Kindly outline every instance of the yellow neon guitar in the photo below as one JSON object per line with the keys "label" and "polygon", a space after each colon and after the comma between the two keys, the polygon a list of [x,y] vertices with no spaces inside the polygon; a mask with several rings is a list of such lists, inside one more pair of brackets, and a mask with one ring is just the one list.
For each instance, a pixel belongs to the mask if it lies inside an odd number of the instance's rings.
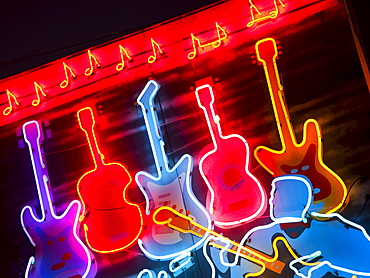
{"label": "yellow neon guitar", "polygon": [[337,174],[324,164],[322,157],[323,153],[321,129],[319,123],[314,119],[309,119],[304,123],[303,130],[303,140],[298,145],[294,132],[284,98],[283,88],[280,82],[278,70],[276,64],[276,60],[278,53],[275,40],[271,38],[266,38],[257,42],[255,46],[257,59],[263,65],[270,94],[280,137],[283,148],[279,151],[262,146],[257,147],[254,154],[259,163],[271,174],[275,177],[288,174],[298,174],[303,175],[309,178],[314,188],[314,198],[313,207],[317,212],[329,214],[336,211],[342,207],[347,191],[345,184]]}
{"label": "yellow neon guitar", "polygon": [[[291,269],[287,267],[285,262],[277,259],[283,257],[285,261],[289,262],[294,259],[297,259],[298,257],[290,246],[286,239],[281,236],[275,237],[272,243],[274,252],[274,256],[267,255],[253,248],[246,246],[240,246],[240,243],[234,241],[221,235],[216,232],[205,227],[197,223],[190,217],[181,213],[181,210],[177,211],[173,208],[167,206],[163,206],[155,210],[152,217],[154,222],[159,225],[164,225],[177,231],[184,233],[190,233],[196,236],[201,237],[207,236],[209,234],[221,239],[223,242],[227,242],[231,247],[225,249],[225,247],[215,242],[211,242],[210,245],[220,249],[224,249],[230,253],[237,254],[241,257],[261,266],[263,268],[256,273],[249,273],[244,277],[252,277],[259,276],[267,270],[269,270],[267,273],[269,278],[276,277],[288,277],[288,273],[292,273]],[[305,265],[315,265],[319,262],[310,263],[300,262]],[[277,244],[282,242],[285,250]]]}

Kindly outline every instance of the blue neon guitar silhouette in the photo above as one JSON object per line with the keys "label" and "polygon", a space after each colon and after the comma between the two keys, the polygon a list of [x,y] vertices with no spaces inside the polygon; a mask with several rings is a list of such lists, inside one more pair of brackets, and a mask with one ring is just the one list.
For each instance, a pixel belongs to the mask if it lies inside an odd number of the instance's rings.
{"label": "blue neon guitar silhouette", "polygon": [[78,220],[81,210],[81,203],[75,200],[70,203],[66,210],[61,216],[56,216],[54,208],[52,198],[49,187],[49,180],[46,165],[43,160],[40,144],[40,128],[37,121],[31,121],[23,124],[23,132],[25,141],[28,145],[40,203],[41,214],[41,218],[39,218],[34,208],[25,205],[21,212],[21,224],[32,245],[36,246],[36,256],[29,259],[25,274],[25,278],[94,278],[98,269],[93,255],[79,238],[77,234],[79,224]]}
{"label": "blue neon guitar silhouette", "polygon": [[[137,98],[137,103],[141,106],[152,150],[157,171],[157,175],[155,176],[143,171],[138,172],[135,177],[136,182],[144,195],[146,200],[146,214],[149,215],[156,209],[162,206],[176,206],[176,209],[185,212],[190,211],[193,218],[204,226],[210,228],[211,224],[210,217],[205,209],[192,192],[190,176],[193,168],[193,158],[188,154],[183,155],[173,168],[169,169],[167,156],[165,155],[164,145],[155,108],[154,99],[160,87],[156,81],[150,80]],[[156,224],[153,222],[148,225],[147,230],[138,241],[139,246],[146,256],[152,259],[168,260],[178,256],[185,252],[200,248],[204,240],[193,236],[189,234],[182,234],[165,226]]]}

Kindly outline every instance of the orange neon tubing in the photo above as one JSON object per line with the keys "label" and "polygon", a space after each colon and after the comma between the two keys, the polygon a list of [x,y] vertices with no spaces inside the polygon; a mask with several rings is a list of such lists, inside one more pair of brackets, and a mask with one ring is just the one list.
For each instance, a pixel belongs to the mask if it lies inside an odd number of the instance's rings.
{"label": "orange neon tubing", "polygon": [[[261,159],[260,151],[265,151],[272,154],[281,155],[288,153],[290,153],[294,156],[308,141],[312,141],[308,135],[314,134],[318,135],[316,139],[318,148],[316,153],[319,164],[328,174],[329,178],[331,179],[330,184],[332,187],[332,181],[336,186],[332,193],[335,193],[323,199],[324,204],[321,213],[329,214],[339,210],[344,202],[347,193],[347,189],[341,178],[332,170],[324,164],[322,157],[323,152],[322,143],[322,137],[320,125],[315,119],[309,119],[305,121],[303,128],[303,137],[302,142],[298,144],[294,132],[290,119],[289,113],[285,103],[283,92],[283,88],[280,82],[278,70],[276,64],[276,60],[278,52],[275,40],[272,38],[266,38],[256,42],[256,57],[263,65],[275,115],[282,146],[282,150],[275,150],[262,146],[258,146],[254,152],[255,157],[261,166],[275,177],[286,173],[279,173],[268,167]],[[259,46],[265,43],[270,43],[274,49],[270,51],[275,53],[273,55],[260,52]],[[262,56],[271,55],[272,62]],[[314,201],[313,204],[319,203],[322,201]],[[273,67],[273,73],[271,73],[271,67]]]}

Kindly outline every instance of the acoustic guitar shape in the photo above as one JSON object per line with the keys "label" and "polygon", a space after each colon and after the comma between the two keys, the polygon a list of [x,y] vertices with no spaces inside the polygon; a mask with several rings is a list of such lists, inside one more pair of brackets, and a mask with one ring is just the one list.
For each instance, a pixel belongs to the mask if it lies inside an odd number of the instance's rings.
{"label": "acoustic guitar shape", "polygon": [[[171,207],[164,206],[157,209],[153,214],[153,220],[156,224],[165,226],[185,234],[189,233],[199,237],[208,237],[208,235],[213,235],[218,240],[210,242],[211,246],[237,255],[252,262],[261,266],[261,270],[256,273],[250,273],[243,277],[266,277],[270,278],[277,277],[293,277],[293,272],[286,264],[294,260],[299,260],[298,256],[284,237],[280,236],[275,237],[272,241],[272,245],[274,253],[273,255],[268,255],[260,251],[248,246],[242,246],[241,244],[219,234],[218,233],[203,226],[194,221],[190,215],[185,215]],[[319,262],[308,262],[301,260],[298,262],[303,266],[314,266],[319,264]]]}
{"label": "acoustic guitar shape", "polygon": [[331,213],[338,210],[342,205],[347,192],[346,186],[339,176],[324,164],[322,157],[323,153],[321,129],[317,121],[313,119],[309,119],[304,123],[303,130],[303,140],[298,145],[287,107],[284,98],[283,88],[280,82],[276,61],[278,54],[277,47],[274,39],[270,38],[266,38],[257,42],[255,46],[257,58],[263,65],[274,110],[275,116],[282,145],[282,150],[278,151],[262,146],[257,147],[254,154],[259,163],[271,174],[275,177],[288,174],[298,174],[303,175],[309,178],[314,188],[314,198],[313,207],[317,212],[324,213]]}
{"label": "acoustic guitar shape", "polygon": [[80,219],[83,223],[87,243],[92,250],[101,253],[111,253],[120,251],[130,247],[136,242],[142,231],[143,227],[143,216],[139,205],[131,202],[127,198],[127,190],[133,180],[128,170],[121,163],[104,163],[104,156],[100,150],[97,141],[94,130],[95,122],[92,111],[90,107],[86,107],[77,112],[78,121],[81,129],[85,132],[94,163],[94,168],[83,175],[78,182],[78,193],[83,204],[84,212]]}
{"label": "acoustic guitar shape", "polygon": [[[148,215],[155,209],[164,205],[174,205],[181,211],[191,210],[194,218],[203,225],[210,228],[211,224],[210,218],[206,210],[197,199],[192,191],[190,178],[193,167],[193,161],[191,156],[187,154],[183,155],[173,168],[169,170],[169,165],[167,157],[165,153],[164,144],[155,108],[154,99],[160,87],[156,81],[150,80],[137,98],[137,102],[141,107],[152,150],[157,171],[157,175],[155,176],[143,171],[138,172],[135,177],[136,181],[145,197],[146,201],[146,212]],[[139,246],[146,256],[152,259],[168,260],[178,256],[186,252],[200,248],[204,240],[194,237],[189,234],[181,234],[162,225],[158,225],[152,223],[139,241]]]}
{"label": "acoustic guitar shape", "polygon": [[215,112],[213,105],[215,100],[211,85],[204,85],[196,88],[196,97],[199,106],[204,112],[212,139],[213,143],[213,148],[206,146],[208,152],[200,158],[199,167],[200,172],[209,189],[206,201],[206,208],[210,212],[215,225],[221,228],[231,228],[245,224],[257,218],[263,214],[267,206],[267,199],[265,190],[255,176],[250,173],[249,168],[249,147],[247,141],[239,135],[234,134],[223,137],[219,121],[219,117]]}
{"label": "acoustic guitar shape", "polygon": [[80,239],[77,234],[79,227],[78,219],[81,209],[81,203],[76,200],[72,201],[68,206],[65,212],[59,216],[55,214],[52,197],[49,186],[49,180],[46,165],[41,154],[40,139],[41,134],[39,125],[37,121],[29,121],[23,125],[23,132],[24,138],[28,146],[30,155],[40,203],[41,214],[41,218],[38,217],[35,209],[29,206],[25,206],[21,212],[21,224],[32,245],[36,247],[36,256],[29,259],[25,274],[25,278],[91,278],[95,277],[97,270],[97,265],[94,257]]}

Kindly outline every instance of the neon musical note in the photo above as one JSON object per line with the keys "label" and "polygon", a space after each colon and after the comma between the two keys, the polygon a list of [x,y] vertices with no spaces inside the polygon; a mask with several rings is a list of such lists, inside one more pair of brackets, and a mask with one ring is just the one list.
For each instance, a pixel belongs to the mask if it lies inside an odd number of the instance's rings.
{"label": "neon musical note", "polygon": [[133,60],[125,48],[120,45],[119,45],[121,61],[123,62],[118,63],[116,67],[116,70],[119,71],[123,70],[125,67],[125,61],[124,57],[126,57],[130,63],[131,62],[133,61]]}
{"label": "neon musical note", "polygon": [[221,44],[223,40],[227,39],[227,37],[228,37],[226,32],[217,22],[215,23],[216,27],[217,37],[218,39],[209,43],[203,44],[201,43],[200,39],[198,39],[192,32],[191,35],[192,41],[193,51],[188,54],[188,59],[193,59],[197,56],[198,52],[198,47],[202,47],[211,46],[214,48],[218,48]]}
{"label": "neon musical note", "polygon": [[93,60],[96,66],[97,69],[98,67],[98,70],[101,66],[98,61],[96,57],[92,54],[90,50],[88,50],[88,55],[90,67],[85,70],[85,75],[88,76],[92,75],[94,73],[94,69],[93,62]]}
{"label": "neon musical note", "polygon": [[[255,23],[269,19],[273,19],[277,17],[279,14],[279,9],[277,1],[284,9],[285,7],[284,3],[280,0],[273,0],[274,8],[274,10],[269,12],[266,16],[262,16],[262,14],[260,10],[254,5],[252,0],[249,0],[250,6],[251,21],[249,23],[248,21],[247,27],[250,27],[254,25]],[[258,14],[259,18],[255,18],[255,16],[254,12]]]}
{"label": "neon musical note", "polygon": [[[69,76],[70,74],[71,75],[73,79],[77,78],[77,77],[71,68],[64,62],[63,63],[63,64],[65,76],[66,79],[60,83],[60,88],[66,88],[69,84]],[[68,75],[67,69],[69,72],[69,73]]]}
{"label": "neon musical note", "polygon": [[163,55],[164,53],[161,49],[159,44],[154,40],[153,39],[152,37],[151,39],[152,50],[154,54],[155,55],[151,55],[148,59],[148,63],[154,63],[157,59],[157,51],[154,49],[157,49],[160,55]]}
{"label": "neon musical note", "polygon": [[43,88],[36,82],[34,82],[36,97],[37,95],[37,99],[33,100],[32,103],[33,106],[38,106],[40,104],[41,100],[40,93],[46,98],[49,96],[45,93]]}
{"label": "neon musical note", "polygon": [[[16,109],[16,106],[19,106],[20,104],[17,99],[15,95],[13,94],[8,90],[6,90],[7,95],[8,99],[9,106],[3,110],[3,115],[7,116],[8,115],[14,110],[12,109]],[[12,98],[15,104],[16,105],[12,106],[12,100],[11,100]]]}

